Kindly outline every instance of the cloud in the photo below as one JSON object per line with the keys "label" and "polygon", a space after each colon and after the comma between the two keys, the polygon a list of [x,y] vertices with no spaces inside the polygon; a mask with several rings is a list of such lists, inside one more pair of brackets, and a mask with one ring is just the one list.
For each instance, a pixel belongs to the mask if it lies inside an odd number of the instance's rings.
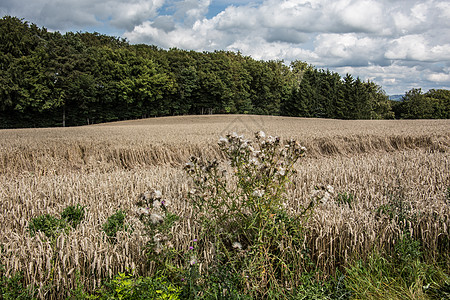
{"label": "cloud", "polygon": [[405,60],[427,62],[431,62],[450,61],[450,43],[441,45],[430,45],[427,39],[424,35],[407,35],[394,40],[389,43],[388,49],[385,54],[385,58],[396,60]]}
{"label": "cloud", "polygon": [[[337,32],[365,32],[370,33],[383,32],[387,20],[383,5],[378,1],[365,0],[361,1],[356,1],[340,0],[332,3],[330,7],[326,12],[327,17],[331,17],[331,22],[329,22],[329,26],[333,26]],[[326,31],[332,31],[331,27]]]}
{"label": "cloud", "polygon": [[203,18],[206,14],[211,1],[209,0],[185,0],[183,1],[179,1],[175,3],[176,11],[174,15],[175,19],[182,19],[186,25],[187,24],[192,25],[198,20]]}
{"label": "cloud", "polygon": [[284,60],[287,62],[302,58],[310,63],[319,59],[319,57],[312,51],[298,47],[294,47],[288,43],[278,42],[268,42],[263,38],[256,36],[252,37],[248,37],[244,39],[237,40],[227,47],[226,50],[235,51],[239,51],[245,55],[249,55],[258,60],[271,60],[285,58]]}
{"label": "cloud", "polygon": [[[160,29],[156,23],[146,23],[124,34],[131,41],[147,42],[167,47],[177,47],[202,51],[220,49],[239,51],[245,55],[250,55],[256,59],[281,59],[287,62],[298,59],[307,61],[318,67],[329,68],[344,74],[350,72],[364,79],[374,80],[390,91],[400,92],[419,85],[434,86],[439,83],[450,87],[449,73],[438,66],[443,63],[450,64],[450,25],[448,21],[450,6],[446,1],[425,1],[321,0],[269,0],[259,3],[251,3],[240,5],[231,5],[216,15],[208,19],[199,12],[196,16],[197,21],[188,26],[179,24],[169,32]],[[185,13],[185,18],[190,19],[186,9],[178,11],[177,18],[183,19],[181,12]],[[190,5],[204,3],[202,13],[207,2],[191,1]]]}
{"label": "cloud", "polygon": [[115,27],[124,30],[131,30],[149,18],[155,17],[159,8],[164,4],[164,0],[128,0],[130,1],[117,0],[17,0],[13,1],[8,0],[4,3],[0,4],[0,9],[7,14],[19,16],[31,21],[41,24],[50,29],[63,31],[68,30],[72,30],[76,31],[91,26],[99,26],[106,22]]}
{"label": "cloud", "polygon": [[268,29],[265,35],[264,36],[265,40],[270,43],[273,42],[284,42],[292,44],[300,44],[306,42],[308,39],[308,35],[304,33],[288,28],[275,28],[273,29]]}
{"label": "cloud", "polygon": [[442,83],[450,82],[450,75],[447,71],[447,73],[431,73],[426,75],[426,79],[429,81],[433,82]]}
{"label": "cloud", "polygon": [[368,66],[374,64],[384,66],[390,63],[383,55],[386,39],[382,37],[377,37],[375,38],[354,33],[347,33],[345,34],[321,34],[316,37],[315,42],[315,51],[322,60],[322,64],[335,67],[346,66]]}
{"label": "cloud", "polygon": [[164,31],[166,33],[170,32],[176,29],[175,23],[174,19],[170,16],[160,16],[156,18],[152,24],[153,27],[160,30]]}

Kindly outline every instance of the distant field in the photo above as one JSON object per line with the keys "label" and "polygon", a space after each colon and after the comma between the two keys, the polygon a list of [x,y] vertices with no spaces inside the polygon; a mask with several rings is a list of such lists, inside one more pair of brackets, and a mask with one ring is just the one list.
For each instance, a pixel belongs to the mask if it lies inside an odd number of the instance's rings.
{"label": "distant field", "polygon": [[194,153],[217,155],[217,141],[220,136],[233,131],[251,137],[255,131],[263,130],[272,135],[277,135],[283,138],[294,138],[306,146],[310,157],[316,157],[341,154],[346,155],[421,148],[446,149],[450,146],[450,120],[351,121],[261,116],[229,115],[210,115],[206,116],[187,116],[158,118],[119,122],[88,126],[68,128],[0,130],[0,173],[22,173],[26,171],[41,173],[64,172],[71,170],[90,168],[129,168],[146,165],[182,164]]}
{"label": "distant field", "polygon": [[[217,142],[220,136],[232,130],[251,138],[255,131],[262,130],[268,134],[297,140],[308,149],[307,156],[297,167],[298,172],[289,191],[289,206],[294,213],[301,204],[307,203],[314,186],[332,185],[338,193],[350,193],[355,197],[351,206],[339,205],[335,202],[318,205],[307,225],[309,232],[305,246],[311,250],[318,266],[322,269],[325,275],[333,273],[337,266],[342,266],[354,255],[366,256],[374,246],[391,247],[399,232],[398,225],[376,214],[377,209],[395,197],[403,201],[411,214],[417,213],[417,220],[410,229],[426,246],[428,256],[436,255],[442,241],[449,238],[450,208],[446,194],[450,186],[450,120],[370,121],[350,121],[260,116],[214,115],[155,118],[70,128],[0,130],[0,208],[3,216],[0,220],[1,259],[8,274],[22,270],[27,281],[41,286],[41,296],[57,298],[74,285],[77,271],[88,288],[98,287],[102,278],[113,275],[130,267],[143,274],[152,270],[150,266],[145,266],[142,254],[146,240],[142,236],[142,229],[131,213],[140,194],[152,188],[160,189],[172,204],[172,210],[182,217],[175,229],[176,247],[183,248],[196,233],[196,229],[189,220],[192,210],[185,199],[190,184],[181,167],[192,154],[213,157],[219,156]],[[28,222],[34,217],[46,213],[58,216],[66,206],[76,204],[86,205],[87,216],[80,226],[66,234],[59,236],[54,247],[41,234],[31,238],[27,230]],[[102,223],[119,208],[129,211],[127,222],[134,227],[133,233],[122,233],[115,245],[108,243],[101,229]],[[45,294],[43,286],[50,280],[61,288]]]}

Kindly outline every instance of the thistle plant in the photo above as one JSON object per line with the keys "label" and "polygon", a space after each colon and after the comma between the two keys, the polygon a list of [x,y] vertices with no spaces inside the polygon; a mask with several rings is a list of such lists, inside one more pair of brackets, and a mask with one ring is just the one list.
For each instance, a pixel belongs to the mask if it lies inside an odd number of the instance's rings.
{"label": "thistle plant", "polygon": [[163,198],[161,191],[155,189],[142,193],[137,204],[138,207],[136,213],[141,221],[146,227],[147,233],[150,238],[149,242],[147,244],[147,253],[149,260],[154,263],[157,271],[171,275],[179,270],[176,265],[176,258],[178,255],[172,242],[172,234],[171,229],[174,224],[179,218],[178,216],[170,212],[168,208],[170,204],[168,200]]}
{"label": "thistle plant", "polygon": [[295,171],[294,164],[305,155],[306,149],[294,140],[281,141],[278,137],[266,136],[264,132],[257,132],[253,141],[235,133],[229,134],[219,139],[219,147],[225,156],[226,162],[222,162],[194,157],[186,164],[185,170],[192,179],[193,187],[189,195],[195,210],[195,219],[202,230],[198,245],[212,245],[214,257],[211,268],[220,269],[230,269],[240,275],[240,288],[246,290],[249,295],[260,297],[278,297],[286,293],[286,289],[296,287],[302,268],[301,252],[303,241],[302,227],[312,205],[300,210],[297,214],[288,213],[285,208],[286,190]]}

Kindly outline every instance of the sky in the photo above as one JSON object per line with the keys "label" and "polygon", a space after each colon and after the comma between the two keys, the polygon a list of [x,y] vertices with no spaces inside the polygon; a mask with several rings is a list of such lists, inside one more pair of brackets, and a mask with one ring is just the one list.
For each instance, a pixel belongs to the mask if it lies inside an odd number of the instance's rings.
{"label": "sky", "polygon": [[240,52],[257,60],[282,60],[287,64],[295,60],[305,61],[318,68],[328,69],[344,76],[348,73],[381,85],[388,95],[403,94],[412,88],[420,88],[424,91],[441,88],[450,89],[450,0],[256,0],[252,1],[240,0],[228,1],[218,0],[0,0],[0,15],[15,16],[50,30],[64,32],[70,31],[93,32],[126,38],[132,44],[140,43],[156,45],[164,49],[175,48],[199,51],[227,50]]}

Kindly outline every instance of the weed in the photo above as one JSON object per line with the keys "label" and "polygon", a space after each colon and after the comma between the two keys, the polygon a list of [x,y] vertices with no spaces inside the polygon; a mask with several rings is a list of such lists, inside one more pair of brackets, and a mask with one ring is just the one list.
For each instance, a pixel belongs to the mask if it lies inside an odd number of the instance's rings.
{"label": "weed", "polygon": [[15,274],[10,277],[6,277],[3,273],[5,268],[0,264],[0,275],[1,273],[0,282],[0,299],[9,300],[13,300],[17,299],[22,300],[27,300],[36,299],[36,290],[32,285],[28,286],[28,287],[24,285],[24,280],[23,276],[21,272]]}
{"label": "weed", "polygon": [[68,225],[75,227],[81,222],[84,217],[85,212],[83,206],[78,205],[65,208],[61,215],[61,218],[59,219],[49,214],[42,215],[32,218],[28,226],[28,230],[31,236],[35,236],[38,231],[42,232],[49,238],[53,239],[63,232],[67,232],[69,230]]}
{"label": "weed", "polygon": [[158,190],[151,190],[153,191],[143,193],[137,203],[138,207],[137,214],[146,227],[146,232],[150,238],[149,242],[147,244],[147,254],[149,261],[153,263],[158,271],[172,279],[178,275],[179,271],[177,266],[177,262],[179,255],[172,242],[173,235],[171,229],[175,223],[179,220],[179,217],[169,211],[170,202],[162,197],[162,193]]}
{"label": "weed", "polygon": [[338,193],[336,200],[335,200],[338,205],[347,205],[351,208],[352,208],[352,204],[354,200],[354,196],[353,194],[344,192],[345,193]]}
{"label": "weed", "polygon": [[127,272],[120,273],[110,282],[104,285],[102,289],[97,292],[96,295],[90,298],[102,300],[111,299],[130,300],[151,299],[178,300],[181,290],[181,289],[167,281],[166,277],[156,275],[152,277],[135,277],[131,274]]}
{"label": "weed", "polygon": [[67,229],[67,223],[63,220],[57,218],[48,214],[44,214],[34,218],[33,217],[28,226],[28,230],[31,236],[35,236],[38,231],[42,232],[49,238],[55,238],[61,233]]}
{"label": "weed", "polygon": [[368,257],[366,261],[357,261],[346,269],[347,276],[346,281],[347,288],[351,290],[356,298],[375,299],[383,299],[392,298],[401,299],[424,298],[426,293],[435,293],[439,291],[445,292],[449,277],[442,272],[438,267],[427,264],[422,261],[420,243],[412,238],[408,235],[405,235],[396,243],[394,256],[384,255],[379,252],[375,251]]}
{"label": "weed", "polygon": [[116,240],[116,235],[118,231],[122,231],[127,229],[127,228],[124,223],[126,215],[122,210],[118,210],[116,213],[107,218],[107,221],[103,224],[102,228],[111,242],[115,242]]}
{"label": "weed", "polygon": [[65,208],[61,215],[61,219],[63,219],[74,228],[79,225],[84,218],[85,214],[85,207],[78,204],[75,206],[69,206]]}
{"label": "weed", "polygon": [[379,216],[385,215],[391,220],[395,220],[402,228],[402,232],[407,230],[408,223],[413,223],[417,220],[418,214],[414,212],[411,206],[405,199],[404,192],[402,188],[398,188],[387,192],[388,199],[388,203],[383,205],[379,206],[375,213]]}
{"label": "weed", "polygon": [[291,175],[295,172],[294,165],[298,159],[304,156],[306,149],[293,140],[282,143],[278,137],[267,136],[262,132],[257,132],[254,141],[248,140],[234,133],[220,139],[219,145],[229,164],[223,166],[216,160],[208,161],[193,156],[184,168],[193,180],[194,188],[189,195],[195,210],[196,220],[201,228],[202,245],[213,244],[216,255],[213,263],[219,267],[225,266],[237,274],[241,274],[243,280],[241,284],[249,295],[260,297],[286,296],[286,289],[295,287],[304,264],[297,253],[301,251],[303,238],[302,224],[307,217],[311,205],[304,209],[302,214],[297,215],[289,214],[284,207],[286,189]]}

